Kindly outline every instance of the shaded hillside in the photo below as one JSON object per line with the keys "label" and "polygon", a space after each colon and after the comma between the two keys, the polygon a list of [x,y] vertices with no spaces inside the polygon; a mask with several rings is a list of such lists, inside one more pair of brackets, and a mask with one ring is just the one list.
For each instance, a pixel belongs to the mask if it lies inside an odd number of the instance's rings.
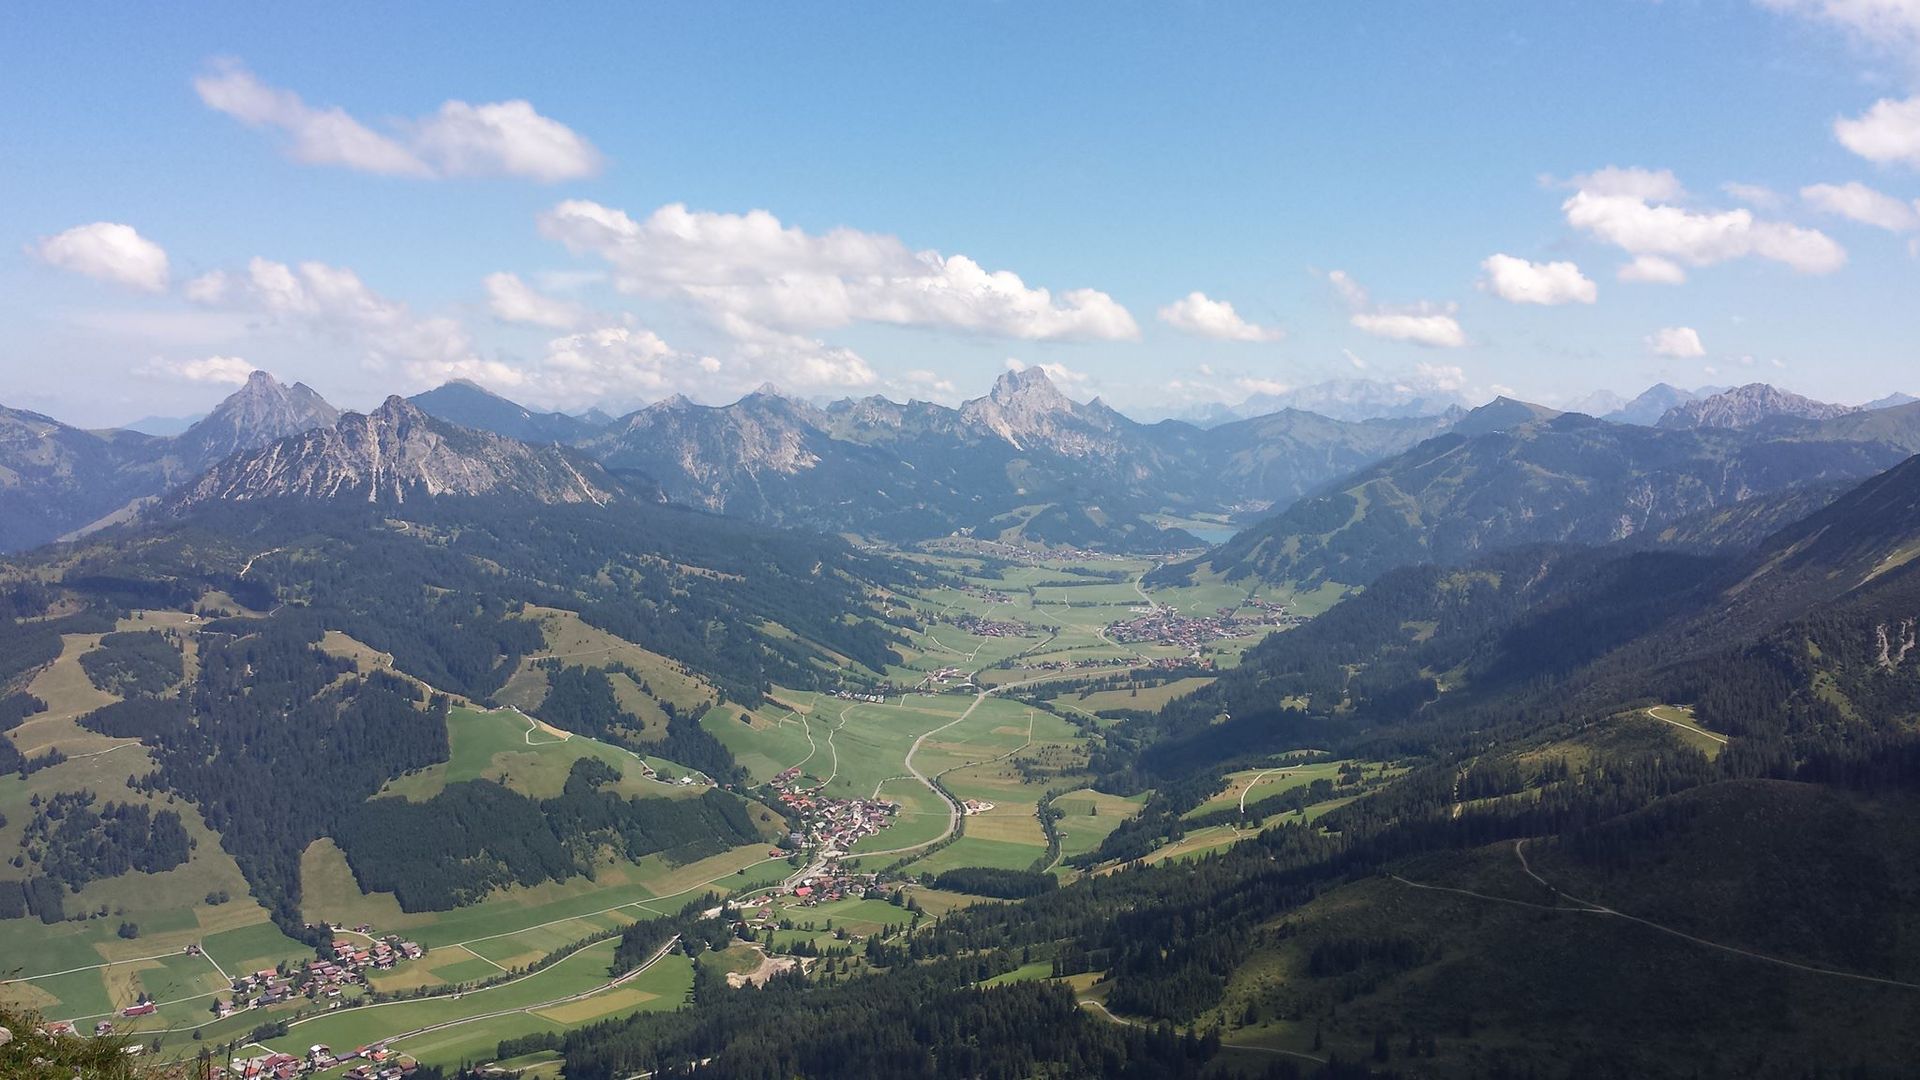
{"label": "shaded hillside", "polygon": [[427,414],[459,426],[489,432],[532,444],[571,443],[587,436],[604,426],[604,422],[571,416],[560,412],[539,413],[493,393],[468,380],[454,380],[432,390],[414,395],[408,400]]}
{"label": "shaded hillside", "polygon": [[1901,461],[1920,443],[1920,415],[1894,409],[1868,414],[1877,421],[1866,425],[1851,415],[1823,424],[1795,421],[1744,431],[1724,429],[1652,429],[1599,421],[1573,413],[1527,422],[1517,403],[1496,403],[1469,415],[1460,428],[1331,485],[1194,562],[1162,573],[1171,580],[1200,571],[1310,587],[1328,582],[1363,586],[1394,567],[1429,561],[1453,566],[1498,548],[1542,542],[1610,543],[1777,492],[1864,478]]}
{"label": "shaded hillside", "polygon": [[136,506],[199,474],[232,453],[253,449],[286,436],[334,423],[339,413],[305,385],[284,386],[263,372],[254,372],[245,385],[179,435],[165,439],[122,430],[84,431],[34,413],[0,408],[0,551],[26,549],[105,522],[129,517]]}

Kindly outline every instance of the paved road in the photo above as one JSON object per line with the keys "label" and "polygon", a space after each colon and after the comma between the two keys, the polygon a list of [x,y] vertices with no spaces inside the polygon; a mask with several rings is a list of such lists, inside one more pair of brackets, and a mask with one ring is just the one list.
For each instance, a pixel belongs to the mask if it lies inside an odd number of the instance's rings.
{"label": "paved road", "polygon": [[953,834],[957,827],[960,814],[960,807],[912,762],[926,740],[968,719],[989,696],[999,692],[1046,681],[1053,676],[1043,677],[990,687],[979,691],[967,709],[952,721],[923,733],[910,747],[903,762],[910,775],[936,794],[946,806],[948,817],[947,824],[941,835],[931,840],[898,848],[879,851],[851,853],[862,858],[910,853],[943,841]]}

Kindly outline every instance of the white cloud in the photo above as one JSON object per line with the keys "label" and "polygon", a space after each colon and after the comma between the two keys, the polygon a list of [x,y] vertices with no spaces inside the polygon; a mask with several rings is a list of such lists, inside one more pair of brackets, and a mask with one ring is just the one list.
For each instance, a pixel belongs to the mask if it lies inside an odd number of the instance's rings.
{"label": "white cloud", "polygon": [[1920,54],[1920,5],[1910,0],[1758,0],[1761,6],[1781,12],[1832,23],[1863,44],[1910,58]]}
{"label": "white cloud", "polygon": [[1341,348],[1341,352],[1343,356],[1355,369],[1364,371],[1369,368],[1368,362],[1364,359],[1356,354],[1351,349]]}
{"label": "white cloud", "polygon": [[170,360],[159,357],[152,358],[138,369],[143,374],[157,377],[182,380],[191,382],[230,385],[245,384],[256,366],[240,357],[215,355],[203,358],[183,360]]}
{"label": "white cloud", "polygon": [[1898,162],[1920,168],[1920,96],[1903,100],[1881,99],[1858,117],[1837,119],[1834,124],[1835,136],[1846,148],[1862,158],[1879,163]]}
{"label": "white cloud", "polygon": [[1288,384],[1272,379],[1244,376],[1235,379],[1235,386],[1251,395],[1266,396],[1276,396],[1287,393],[1292,387]]}
{"label": "white cloud", "polygon": [[717,360],[680,354],[653,332],[625,327],[605,327],[551,339],[540,365],[544,392],[550,399],[567,401],[624,400],[640,397],[657,398],[687,389],[690,381],[719,368]]}
{"label": "white cloud", "polygon": [[[1569,225],[1635,255],[1650,255],[1697,267],[1745,257],[1758,257],[1786,264],[1801,272],[1823,274],[1838,270],[1846,261],[1845,249],[1821,232],[1781,222],[1760,220],[1747,208],[1715,212],[1700,212],[1655,199],[1674,199],[1681,194],[1676,185],[1647,181],[1650,176],[1672,177],[1635,170],[1619,170],[1592,186],[1581,186],[1562,206]],[[1625,183],[1620,177],[1632,171],[1639,179]],[[1591,174],[1583,183],[1601,174]]]}
{"label": "white cloud", "polygon": [[163,248],[139,234],[131,225],[107,222],[96,222],[68,229],[56,235],[42,239],[30,250],[50,265],[87,276],[151,292],[166,290],[169,276],[169,259]]}
{"label": "white cloud", "polygon": [[914,369],[901,374],[899,382],[909,388],[933,393],[950,400],[958,393],[956,385],[949,379],[929,370],[923,369]]}
{"label": "white cloud", "polygon": [[1327,273],[1327,279],[1349,307],[1358,308],[1367,306],[1370,302],[1370,298],[1366,290],[1345,271],[1336,269]]}
{"label": "white cloud", "polygon": [[1196,291],[1158,310],[1158,317],[1165,323],[1187,333],[1217,340],[1248,342],[1269,342],[1281,340],[1286,333],[1278,328],[1261,326],[1243,319],[1228,301],[1211,299],[1201,292]]}
{"label": "white cloud", "polygon": [[1506,254],[1493,254],[1480,264],[1487,275],[1482,286],[1508,302],[1544,305],[1557,305],[1575,302],[1591,304],[1597,299],[1597,288],[1594,282],[1583,275],[1575,263],[1569,262],[1536,263]]}
{"label": "white cloud", "polygon": [[520,100],[477,105],[450,99],[434,114],[417,121],[396,124],[393,136],[372,130],[339,107],[318,108],[308,105],[297,93],[269,86],[238,63],[222,62],[193,81],[203,103],[254,128],[277,129],[285,138],[288,155],[302,163],[343,167],[383,175],[416,177],[514,176],[549,182],[595,175],[600,167],[600,155],[588,141],[559,122],[538,114],[529,103]]}
{"label": "white cloud", "polygon": [[1441,307],[1425,302],[1409,307],[1392,307],[1374,304],[1367,290],[1344,271],[1337,269],[1327,272],[1327,279],[1351,309],[1350,324],[1365,333],[1386,339],[1403,341],[1426,347],[1443,348],[1463,347],[1466,343],[1465,333],[1453,315],[1453,306]]}
{"label": "white cloud", "polygon": [[565,125],[541,115],[524,99],[496,103],[475,105],[459,101],[446,101],[436,115],[414,126],[412,140],[416,150],[444,176],[519,176],[549,183],[597,175],[601,167],[601,156],[591,143]]}
{"label": "white cloud", "polygon": [[[489,278],[490,304],[501,317],[573,331],[549,340],[542,356],[518,363],[479,355],[464,325],[455,318],[414,312],[407,304],[379,295],[349,269],[313,262],[291,265],[257,257],[242,271],[213,271],[190,282],[184,291],[204,306],[252,314],[256,319],[359,350],[364,363],[375,370],[396,367],[412,384],[427,385],[465,377],[545,406],[558,407],[724,389],[742,390],[767,379],[798,388],[842,391],[872,385],[878,379],[859,354],[809,338],[738,320],[722,327],[732,343],[724,358],[674,348],[650,330],[567,306],[531,290],[509,273]],[[561,327],[561,318],[576,316],[576,321]]]}
{"label": "white cloud", "polygon": [[372,366],[400,363],[415,379],[480,378],[492,385],[517,385],[520,380],[510,366],[476,358],[467,331],[456,319],[416,315],[403,303],[385,298],[366,285],[352,270],[311,261],[292,266],[256,256],[243,272],[214,271],[188,282],[185,295],[201,304],[258,312],[283,325],[297,327],[360,348]]}
{"label": "white cloud", "polygon": [[1683,197],[1685,190],[1671,170],[1651,170],[1635,167],[1608,166],[1592,172],[1575,176],[1567,186],[1598,195],[1653,201],[1670,201]]}
{"label": "white cloud", "polygon": [[855,351],[800,334],[775,330],[729,315],[723,321],[722,329],[733,339],[734,355],[743,363],[755,382],[771,380],[793,388],[829,390],[852,390],[874,385],[879,380],[869,364]]}
{"label": "white cloud", "polygon": [[1652,255],[1639,255],[1616,272],[1619,279],[1626,282],[1661,284],[1683,284],[1688,278],[1684,268],[1668,259]]}
{"label": "white cloud", "polygon": [[1802,188],[1800,194],[1807,203],[1818,210],[1891,231],[1905,231],[1920,227],[1920,212],[1916,206],[1856,182],[1841,185],[1817,184]]}
{"label": "white cloud", "polygon": [[506,322],[527,324],[562,330],[574,329],[587,321],[588,314],[580,305],[541,294],[512,273],[498,272],[487,276],[483,282],[488,298],[488,308],[496,318]]}
{"label": "white cloud", "polygon": [[1779,193],[1763,185],[1729,181],[1721,185],[1721,190],[1735,201],[1757,209],[1776,210],[1782,207],[1785,201]]}
{"label": "white cloud", "polygon": [[1440,365],[1423,362],[1418,362],[1409,383],[1416,388],[1429,391],[1457,392],[1465,388],[1468,380],[1463,368],[1453,365]]}
{"label": "white cloud", "polygon": [[1074,386],[1086,384],[1091,381],[1091,376],[1087,373],[1075,370],[1058,363],[1043,363],[1036,365],[1031,365],[1017,358],[1008,357],[1005,362],[1006,369],[1015,372],[1025,371],[1031,367],[1036,367],[1046,373],[1051,381],[1061,385]]}
{"label": "white cloud", "polygon": [[1379,337],[1435,348],[1457,348],[1467,344],[1464,331],[1452,315],[1444,313],[1355,313],[1350,320],[1351,324],[1366,333]]}
{"label": "white cloud", "polygon": [[1705,350],[1698,332],[1691,327],[1671,327],[1660,329],[1645,339],[1646,346],[1657,355],[1673,358],[1695,358],[1705,355]]}
{"label": "white cloud", "polygon": [[818,235],[784,224],[766,210],[737,214],[696,211],[671,203],[638,222],[620,210],[583,200],[569,200],[541,216],[541,229],[576,253],[594,254],[609,263],[616,288],[634,294],[675,296],[695,302],[721,323],[732,319],[787,330],[810,330],[866,323],[951,329],[997,337],[1032,340],[1133,340],[1140,334],[1132,314],[1106,294],[1089,288],[1055,294],[1044,288],[1030,287],[1011,271],[988,271],[966,256],[911,250],[896,237],[840,227]]}

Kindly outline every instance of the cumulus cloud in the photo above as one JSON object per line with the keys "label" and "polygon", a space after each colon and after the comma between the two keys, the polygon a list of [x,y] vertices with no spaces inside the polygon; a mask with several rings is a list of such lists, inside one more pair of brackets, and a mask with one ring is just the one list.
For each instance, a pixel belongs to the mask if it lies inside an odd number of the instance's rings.
{"label": "cumulus cloud", "polygon": [[1196,291],[1158,310],[1160,320],[1181,331],[1198,336],[1218,340],[1248,342],[1270,342],[1282,339],[1286,333],[1278,328],[1261,326],[1243,319],[1228,301],[1211,299],[1201,292]]}
{"label": "cumulus cloud", "polygon": [[285,326],[294,326],[359,348],[373,367],[397,362],[416,378],[479,377],[493,385],[518,385],[522,379],[509,365],[478,359],[464,326],[449,317],[416,315],[406,304],[386,298],[365,284],[353,270],[312,261],[291,265],[256,256],[243,271],[212,271],[189,282],[184,291],[189,298],[204,305],[255,312]]}
{"label": "cumulus cloud", "polygon": [[1757,209],[1776,210],[1783,206],[1785,201],[1779,193],[1763,185],[1729,181],[1721,185],[1721,190],[1735,201]]}
{"label": "cumulus cloud", "polygon": [[163,247],[140,235],[131,225],[108,222],[95,222],[68,229],[54,236],[43,238],[29,249],[49,265],[94,278],[150,292],[160,292],[166,289],[169,276],[169,259]]}
{"label": "cumulus cloud", "polygon": [[1840,143],[1858,156],[1877,163],[1900,163],[1920,168],[1920,96],[1903,99],[1881,99],[1858,117],[1837,119],[1834,124],[1834,133]]}
{"label": "cumulus cloud", "polygon": [[1539,263],[1504,254],[1494,254],[1481,263],[1486,275],[1482,286],[1508,302],[1544,305],[1558,305],[1575,302],[1591,304],[1597,299],[1597,288],[1594,282],[1583,275],[1576,264],[1567,261]]}
{"label": "cumulus cloud", "polygon": [[1861,44],[1908,57],[1920,56],[1920,5],[1910,0],[1758,0],[1761,6],[1780,12],[1829,23],[1841,29]]}
{"label": "cumulus cloud", "polygon": [[922,369],[915,369],[904,372],[898,380],[899,384],[913,391],[932,393],[946,400],[950,400],[959,393],[953,381],[930,370]]}
{"label": "cumulus cloud", "polygon": [[1072,369],[1063,364],[1055,363],[1043,363],[1036,365],[1031,365],[1017,358],[1008,357],[1005,362],[1006,369],[1013,372],[1021,372],[1035,367],[1046,373],[1050,380],[1060,385],[1075,386],[1091,383],[1091,376],[1087,373]]}
{"label": "cumulus cloud", "polygon": [[561,330],[574,329],[587,321],[588,313],[580,305],[542,294],[512,273],[498,272],[487,276],[483,281],[490,311],[496,318],[506,322],[527,324]]}
{"label": "cumulus cloud", "polygon": [[245,384],[256,367],[241,357],[215,355],[196,359],[174,360],[158,357],[151,358],[138,369],[141,373],[151,376],[200,383],[227,385]]}
{"label": "cumulus cloud", "polygon": [[586,139],[519,100],[477,105],[455,100],[446,101],[437,113],[414,121],[396,123],[392,134],[377,132],[338,107],[314,108],[294,92],[267,85],[238,63],[222,61],[193,81],[203,103],[254,128],[279,131],[289,157],[307,164],[337,166],[375,174],[412,177],[513,176],[548,182],[592,176],[600,170],[600,154]]}
{"label": "cumulus cloud", "polygon": [[680,353],[651,331],[625,327],[603,327],[551,339],[541,362],[542,389],[550,399],[573,401],[614,400],[663,397],[687,388],[689,376],[717,372],[721,366],[715,358],[691,356]]}
{"label": "cumulus cloud", "polygon": [[1683,284],[1688,278],[1684,268],[1668,259],[1652,255],[1640,255],[1621,267],[1617,273],[1619,279],[1626,282],[1661,284]]}
{"label": "cumulus cloud", "polygon": [[1433,348],[1457,348],[1466,345],[1466,335],[1454,316],[1452,304],[1444,307],[1425,302],[1409,307],[1393,307],[1375,304],[1365,288],[1343,271],[1335,269],[1325,276],[1351,310],[1349,323],[1366,334]]}
{"label": "cumulus cloud", "polygon": [[1844,217],[1857,222],[1896,232],[1907,231],[1920,226],[1920,211],[1914,205],[1856,182],[1841,185],[1817,184],[1802,188],[1800,195],[1811,206],[1823,212]]}
{"label": "cumulus cloud", "polygon": [[1429,391],[1458,392],[1466,387],[1468,380],[1463,368],[1453,365],[1441,365],[1418,361],[1411,377],[1407,381],[1415,388]]}
{"label": "cumulus cloud", "polygon": [[1684,195],[1684,188],[1670,170],[1651,170],[1635,167],[1607,166],[1592,172],[1575,176],[1567,185],[1578,190],[1604,196],[1637,199],[1647,201],[1672,201]]}
{"label": "cumulus cloud", "polygon": [[1437,312],[1424,314],[1404,313],[1355,313],[1350,320],[1353,326],[1371,335],[1433,348],[1456,348],[1466,345],[1465,333],[1452,314]]}
{"label": "cumulus cloud", "polygon": [[1846,261],[1845,249],[1821,232],[1781,222],[1757,219],[1751,210],[1697,211],[1673,203],[1684,195],[1668,172],[1610,169],[1575,179],[1576,192],[1562,204],[1569,225],[1637,256],[1652,255],[1680,265],[1705,266],[1739,258],[1756,257],[1779,262],[1805,273],[1825,274],[1839,269]]}
{"label": "cumulus cloud", "polygon": [[1698,332],[1691,327],[1670,327],[1660,329],[1645,339],[1646,346],[1655,354],[1671,358],[1695,358],[1705,355],[1705,350]]}
{"label": "cumulus cloud", "polygon": [[618,289],[632,294],[673,296],[695,302],[718,322],[812,331],[864,322],[947,329],[998,337],[1031,340],[1132,340],[1140,334],[1131,313],[1105,293],[1083,287],[1055,295],[1046,288],[1028,286],[1012,271],[989,271],[964,255],[911,250],[896,237],[841,227],[817,235],[785,224],[766,210],[738,214],[692,211],[682,204],[665,205],[638,222],[620,210],[582,199],[562,202],[541,217],[542,230],[572,251],[605,259]]}

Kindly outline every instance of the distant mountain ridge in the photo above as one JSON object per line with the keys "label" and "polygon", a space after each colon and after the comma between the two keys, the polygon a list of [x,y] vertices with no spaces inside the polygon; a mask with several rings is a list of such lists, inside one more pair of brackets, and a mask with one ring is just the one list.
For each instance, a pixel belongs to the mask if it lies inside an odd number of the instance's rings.
{"label": "distant mountain ridge", "polygon": [[495,434],[459,427],[435,418],[397,395],[369,414],[344,413],[329,427],[317,427],[228,458],[169,500],[170,509],[180,513],[211,502],[236,502],[285,497],[401,504],[411,499],[504,493],[546,504],[607,503],[619,497],[619,486],[595,463],[573,452],[551,447],[536,447]]}
{"label": "distant mountain ridge", "polygon": [[1818,420],[1833,419],[1859,410],[1853,407],[1821,402],[1762,383],[1752,383],[1711,396],[1678,404],[1661,417],[1656,426],[1664,428],[1747,428],[1778,417]]}
{"label": "distant mountain ridge", "polygon": [[820,409],[765,388],[730,405],[709,408],[676,397],[633,413],[579,444],[617,473],[647,475],[672,499],[775,524],[793,524],[829,531],[866,531],[888,539],[919,539],[957,531],[1024,536],[1047,543],[1153,550],[1195,546],[1192,537],[1170,534],[1150,520],[1159,513],[1212,513],[1289,502],[1309,489],[1445,429],[1453,416],[1348,423],[1292,411],[1207,429],[1176,421],[1141,425],[1099,401],[1074,402],[1037,367],[1002,375],[989,394],[952,408],[918,400],[902,404],[882,397],[839,401]]}
{"label": "distant mountain ridge", "polygon": [[1541,418],[1526,423],[1524,403],[1495,402],[1468,416],[1454,430],[1355,474],[1240,534],[1208,555],[1161,573],[1176,578],[1204,572],[1304,587],[1363,586],[1395,567],[1427,562],[1456,566],[1489,551],[1532,543],[1608,544],[1771,493],[1855,481],[1895,465],[1920,448],[1920,405],[1863,413],[1848,411],[1826,422],[1783,417],[1757,427],[1638,427],[1543,410]]}
{"label": "distant mountain ridge", "polygon": [[612,421],[603,414],[574,416],[558,412],[538,413],[489,391],[470,380],[458,379],[409,398],[413,404],[428,414],[461,426],[491,432],[528,443],[571,443],[589,435]]}
{"label": "distant mountain ridge", "polygon": [[127,430],[85,431],[35,413],[0,408],[0,550],[17,550],[36,546],[131,514],[137,506],[204,472],[225,456],[262,446],[284,436],[335,423],[340,413],[304,383],[285,387],[265,372],[255,371],[238,391],[176,437],[158,437]]}

